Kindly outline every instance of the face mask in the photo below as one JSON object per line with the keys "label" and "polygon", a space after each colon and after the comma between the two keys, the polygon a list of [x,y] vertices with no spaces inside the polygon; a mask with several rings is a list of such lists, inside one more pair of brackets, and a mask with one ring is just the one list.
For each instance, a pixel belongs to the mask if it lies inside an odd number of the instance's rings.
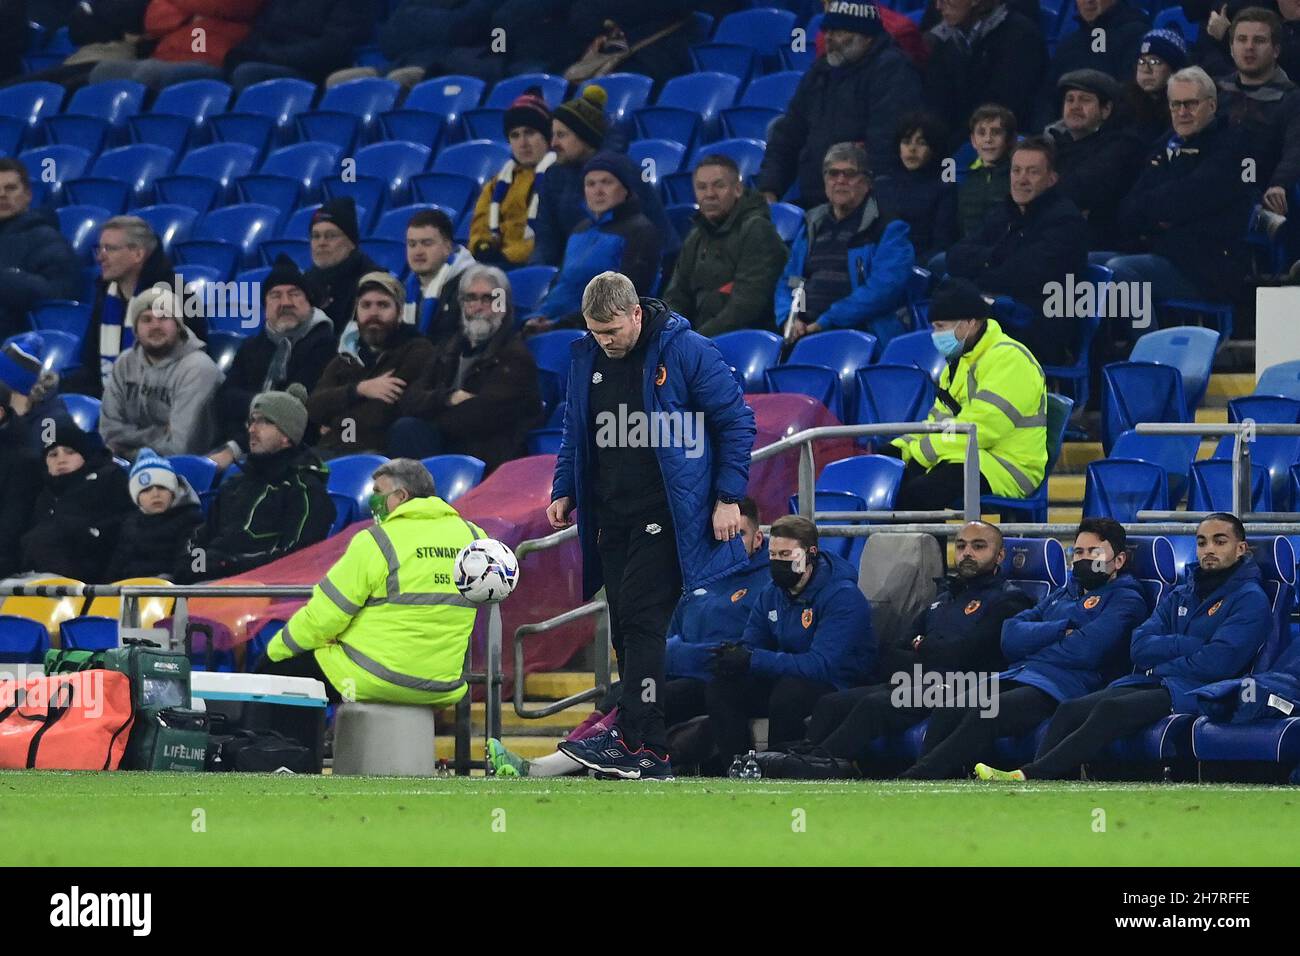
{"label": "face mask", "polygon": [[1110,578],[1110,572],[1105,570],[1097,570],[1094,566],[1093,559],[1080,559],[1073,563],[1073,574],[1075,578],[1085,590],[1093,590],[1107,582]]}
{"label": "face mask", "polygon": [[471,347],[477,347],[492,337],[500,327],[501,323],[500,319],[479,317],[471,318],[466,317],[462,323],[463,331]]}
{"label": "face mask", "polygon": [[946,331],[932,331],[931,336],[934,347],[946,358],[950,359],[960,354],[964,345],[950,329]]}
{"label": "face mask", "polygon": [[390,512],[386,503],[389,495],[376,492],[370,495],[368,501],[371,511],[376,523],[379,523],[387,517]]}
{"label": "face mask", "polygon": [[788,590],[796,586],[802,577],[806,567],[806,558],[802,550],[796,550],[793,558],[788,560],[770,559],[769,564],[770,572],[773,582],[779,587]]}

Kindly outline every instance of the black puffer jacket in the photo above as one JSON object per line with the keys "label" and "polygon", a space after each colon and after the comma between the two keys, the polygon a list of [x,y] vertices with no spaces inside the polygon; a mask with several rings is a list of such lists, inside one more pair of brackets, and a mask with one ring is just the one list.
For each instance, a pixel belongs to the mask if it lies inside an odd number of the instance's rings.
{"label": "black puffer jacket", "polygon": [[1111,249],[1116,245],[1115,218],[1117,207],[1140,167],[1145,154],[1143,142],[1133,129],[1108,123],[1090,135],[1077,140],[1060,124],[1055,124],[1046,130],[1057,146],[1056,168],[1059,178],[1058,190],[1088,216],[1089,249]]}
{"label": "black puffer jacket", "polygon": [[109,562],[111,572],[117,580],[132,577],[174,577],[180,568],[188,566],[191,560],[186,548],[189,538],[204,521],[198,503],[178,504],[163,513],[149,515],[137,510],[128,515],[122,525],[117,546]]}
{"label": "black puffer jacket", "polygon": [[19,570],[20,538],[31,525],[34,505],[42,489],[42,468],[39,458],[30,446],[26,431],[22,424],[14,419],[12,410],[6,408],[4,424],[0,424],[0,578],[7,577]]}
{"label": "black puffer jacket", "polygon": [[127,474],[105,451],[93,452],[79,471],[56,477],[45,473],[44,488],[36,502],[32,528],[22,537],[22,570],[51,572],[89,583],[101,583],[117,577],[108,562],[117,543],[120,526],[131,509]]}
{"label": "black puffer jacket", "polygon": [[921,79],[912,63],[887,36],[878,36],[862,61],[831,68],[824,56],[817,59],[800,81],[785,112],[772,127],[757,180],[758,190],[782,196],[794,181],[800,186],[799,204],[808,210],[826,202],[821,165],[829,147],[840,142],[865,142],[870,162],[875,169],[884,169],[896,155],[894,133],[901,116],[919,108],[922,100]]}
{"label": "black puffer jacket", "polygon": [[267,63],[293,69],[312,82],[321,83],[331,72],[352,65],[354,49],[366,42],[374,22],[375,5],[365,0],[271,0],[256,20],[248,37],[227,54],[223,65],[229,70],[245,62]]}
{"label": "black puffer jacket", "polygon": [[53,209],[33,208],[0,222],[0,333],[4,338],[29,329],[25,314],[42,299],[77,299],[80,283],[80,263],[78,257],[60,231]]}
{"label": "black puffer jacket", "polygon": [[354,318],[358,282],[362,276],[374,271],[387,272],[360,249],[356,248],[346,258],[336,265],[328,268],[312,267],[304,273],[304,282],[313,283],[321,296],[320,307],[332,321],[336,344],[349,322]]}

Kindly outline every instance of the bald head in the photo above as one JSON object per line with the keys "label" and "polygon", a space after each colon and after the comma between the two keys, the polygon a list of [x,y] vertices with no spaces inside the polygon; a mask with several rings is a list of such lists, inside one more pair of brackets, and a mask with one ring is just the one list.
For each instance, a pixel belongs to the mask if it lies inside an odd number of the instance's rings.
{"label": "bald head", "polygon": [[992,572],[1003,561],[1003,535],[998,527],[983,521],[971,521],[962,526],[955,541],[956,568],[958,575],[964,578],[971,578]]}

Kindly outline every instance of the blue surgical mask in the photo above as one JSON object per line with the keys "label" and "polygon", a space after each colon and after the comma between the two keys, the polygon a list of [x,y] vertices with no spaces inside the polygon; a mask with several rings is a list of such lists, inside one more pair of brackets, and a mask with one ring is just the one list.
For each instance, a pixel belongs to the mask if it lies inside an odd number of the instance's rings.
{"label": "blue surgical mask", "polygon": [[945,358],[952,359],[961,353],[964,343],[956,337],[955,332],[949,330],[945,331],[932,331],[931,336],[934,346]]}

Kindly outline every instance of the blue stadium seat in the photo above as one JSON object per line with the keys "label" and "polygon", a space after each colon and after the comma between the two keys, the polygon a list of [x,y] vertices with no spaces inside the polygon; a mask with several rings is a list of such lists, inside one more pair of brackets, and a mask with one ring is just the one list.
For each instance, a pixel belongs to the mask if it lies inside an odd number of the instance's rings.
{"label": "blue stadium seat", "polygon": [[1117,439],[1109,457],[1144,461],[1159,465],[1167,472],[1169,499],[1171,506],[1176,506],[1181,500],[1187,489],[1189,472],[1200,445],[1200,437],[1193,435],[1145,435],[1129,430],[1122,433]]}
{"label": "blue stadium seat", "polygon": [[767,141],[772,123],[782,115],[780,111],[764,107],[744,106],[736,106],[721,110],[719,115],[723,134],[728,137],[753,139],[763,142]]}
{"label": "blue stadium seat", "polygon": [[505,109],[488,108],[484,107],[468,110],[462,115],[462,133],[465,140],[485,139],[508,145],[508,139],[503,126],[505,113]]}
{"label": "blue stadium seat", "polygon": [[258,202],[284,209],[291,209],[316,200],[319,196],[321,180],[338,170],[341,151],[334,143],[296,143],[275,150],[266,157],[257,172],[242,176],[236,181],[241,202]]}
{"label": "blue stadium seat", "polygon": [[217,365],[224,374],[228,372],[236,354],[247,337],[237,332],[217,331],[209,331],[206,346],[207,353]]}
{"label": "blue stadium seat", "polygon": [[548,427],[529,431],[527,438],[527,455],[557,454],[562,443],[563,427]]}
{"label": "blue stadium seat", "polygon": [[[1300,460],[1300,436],[1270,435],[1256,435],[1250,445],[1251,463],[1263,465],[1269,472],[1273,507],[1280,511],[1292,511],[1296,499],[1291,495],[1290,474],[1291,466]],[[1228,404],[1229,421],[1236,423],[1251,420],[1261,423],[1292,424],[1300,423],[1300,401],[1283,397],[1254,395],[1230,400]],[[1225,436],[1220,441],[1214,457],[1232,459],[1233,436]]]}
{"label": "blue stadium seat", "polygon": [[407,142],[383,142],[364,147],[356,153],[356,170],[359,177],[364,176],[381,180],[385,185],[385,207],[398,206],[410,201],[410,179],[426,169],[430,161],[431,152],[428,146]]}
{"label": "blue stadium seat", "polygon": [[0,156],[15,156],[20,152],[23,139],[27,131],[25,124],[21,121],[12,117],[0,116]]}
{"label": "blue stadium seat", "polygon": [[114,128],[122,128],[128,118],[141,112],[147,89],[143,84],[130,80],[110,80],[86,85],[76,91],[63,111],[63,115],[73,114],[101,118]]}
{"label": "blue stadium seat", "polygon": [[45,626],[33,620],[8,614],[0,614],[0,664],[16,663],[39,664],[43,662],[45,653],[50,647],[50,638]]}
{"label": "blue stadium seat", "polygon": [[632,143],[628,149],[628,156],[644,173],[649,175],[649,181],[658,184],[671,175],[681,170],[685,155],[685,147],[679,142],[662,139],[643,139]]}
{"label": "blue stadium seat", "polygon": [[432,210],[438,207],[431,204],[415,203],[410,205],[389,209],[380,216],[376,225],[368,238],[389,240],[405,244],[407,225],[412,215],[421,211]]}
{"label": "blue stadium seat", "polygon": [[693,201],[689,203],[676,203],[665,207],[665,214],[680,238],[684,241],[694,225],[694,220],[699,208]]}
{"label": "blue stadium seat", "polygon": [[77,114],[61,114],[48,118],[42,123],[47,141],[52,144],[70,145],[80,147],[95,156],[108,144],[110,125],[102,118]]}
{"label": "blue stadium seat", "polygon": [[356,206],[358,227],[363,236],[369,232],[387,191],[387,185],[381,180],[375,178],[361,177],[346,180],[338,177],[331,176],[321,180],[323,199],[330,200],[349,196]]}
{"label": "blue stadium seat", "polygon": [[855,377],[857,370],[871,364],[876,350],[877,338],[869,333],[854,329],[833,329],[805,336],[797,341],[789,356],[789,361],[796,364],[800,363],[826,366],[835,370],[840,378],[845,408],[853,408],[855,397]]}
{"label": "blue stadium seat", "polygon": [[233,180],[248,174],[257,162],[258,154],[256,148],[247,144],[222,142],[192,150],[181,158],[173,174],[159,177],[154,184],[157,201],[162,203],[188,206],[202,213],[224,204],[228,200]]}
{"label": "blue stadium seat", "polygon": [[1212,330],[1188,326],[1182,326],[1149,332],[1140,337],[1135,344],[1129,358],[1131,363],[1150,362],[1176,367],[1181,372],[1186,408],[1186,420],[1192,419],[1206,392],[1214,358],[1220,339],[1220,334]]}
{"label": "blue stadium seat", "polygon": [[279,143],[275,121],[272,117],[250,113],[224,113],[211,117],[207,125],[208,132],[214,142],[235,142],[249,144],[258,150],[259,156],[264,155],[273,143]]}
{"label": "blue stadium seat", "polygon": [[10,337],[5,344],[24,337],[36,336],[40,343],[40,357],[43,367],[62,375],[68,369],[79,367],[81,363],[81,339],[69,333],[51,329],[42,331],[30,332]]}
{"label": "blue stadium seat", "polygon": [[803,227],[803,210],[791,203],[785,202],[776,202],[766,208],[772,217],[772,225],[776,227],[776,232],[787,246],[794,242],[795,238]]}
{"label": "blue stadium seat", "polygon": [[285,236],[280,238],[264,240],[259,247],[259,256],[267,266],[273,265],[276,258],[281,255],[287,255],[303,272],[312,267],[310,240]]}
{"label": "blue stadium seat", "polygon": [[526,344],[533,356],[539,372],[539,380],[542,386],[542,398],[547,408],[554,408],[563,398],[568,380],[572,343],[587,334],[584,330],[570,329],[557,329],[526,338]]}
{"label": "blue stadium seat", "polygon": [[805,41],[796,50],[793,43],[786,44],[780,51],[781,66],[784,70],[805,73],[816,59],[816,49],[815,40],[821,30],[822,13],[819,13],[810,18],[805,29]]}
{"label": "blue stadium seat", "polygon": [[370,131],[375,127],[379,113],[393,109],[402,87],[393,81],[379,77],[366,77],[340,83],[325,90],[315,110],[302,112],[298,116],[299,128],[304,131],[312,127],[311,117],[332,113],[348,115],[356,118],[362,143],[368,141]]}
{"label": "blue stadium seat", "polygon": [[908,308],[914,324],[918,330],[928,330],[930,326],[928,318],[929,312],[929,299],[933,276],[929,270],[918,266],[914,266],[907,284],[906,293]]}
{"label": "blue stadium seat", "polygon": [[185,454],[169,456],[168,460],[177,473],[187,479],[197,494],[201,494],[215,488],[217,471],[216,463],[206,456]]}
{"label": "blue stadium seat", "polygon": [[822,365],[784,363],[764,371],[765,390],[772,393],[791,393],[807,395],[824,405],[839,421],[844,422],[842,395],[839,374],[834,370]]}
{"label": "blue stadium seat", "polygon": [[452,502],[481,482],[486,467],[483,461],[473,456],[454,454],[442,454],[423,459],[422,462],[434,479],[436,494],[445,501]]}
{"label": "blue stadium seat", "polygon": [[1149,362],[1110,363],[1103,368],[1103,393],[1102,436],[1103,446],[1108,454],[1121,433],[1133,428],[1139,423],[1166,422],[1186,422],[1191,420],[1184,397],[1181,374],[1176,367]]}
{"label": "blue stadium seat", "polygon": [[803,75],[797,71],[784,71],[756,78],[749,83],[739,100],[739,107],[763,107],[780,113],[785,111]]}
{"label": "blue stadium seat", "polygon": [[408,269],[406,258],[405,241],[379,238],[369,238],[362,241],[360,248],[376,263],[399,278],[402,278]]}
{"label": "blue stadium seat", "polygon": [[[794,12],[773,7],[766,7],[739,11],[723,17],[718,23],[712,38],[714,42],[736,43],[750,47],[763,56],[768,62],[775,63],[781,50],[789,47],[797,18]],[[810,41],[816,34],[809,34]]]}
{"label": "blue stadium seat", "polygon": [[196,138],[196,128],[190,118],[168,114],[151,112],[139,114],[128,119],[129,139],[131,143],[151,143],[168,148],[178,155],[182,155],[190,148],[192,139]]}
{"label": "blue stadium seat", "polygon": [[1147,600],[1149,611],[1154,612],[1156,605],[1177,584],[1178,572],[1173,546],[1169,538],[1162,536],[1129,536],[1127,540],[1130,553],[1129,569],[1142,586]]}
{"label": "blue stadium seat", "polygon": [[715,139],[719,124],[718,115],[721,109],[734,105],[740,85],[739,78],[724,73],[702,72],[675,77],[665,83],[654,106],[641,108],[634,115],[640,138],[669,138],[690,147],[698,133],[705,142]]}
{"label": "blue stadium seat", "polygon": [[859,455],[833,461],[826,465],[817,480],[816,487],[819,491],[847,492],[861,498],[867,510],[889,510],[893,508],[896,495],[901,482],[905,467],[900,459],[879,455]]}
{"label": "blue stadium seat", "polygon": [[415,202],[432,204],[456,212],[452,217],[454,222],[471,209],[481,189],[480,183],[472,177],[452,173],[430,172],[413,176],[410,183]]}
{"label": "blue stadium seat", "polygon": [[324,111],[314,110],[298,114],[294,119],[298,142],[325,142],[339,147],[345,154],[349,154],[364,141],[361,118],[352,113],[335,110]]}
{"label": "blue stadium seat", "polygon": [[[914,366],[882,363],[858,369],[856,373],[855,404],[850,418],[853,424],[878,424],[888,422],[907,422],[924,420],[934,402],[934,385],[927,372]],[[874,447],[888,445],[891,436],[873,436],[859,439],[860,443]]]}
{"label": "blue stadium seat", "polygon": [[88,433],[97,431],[100,411],[100,400],[90,396],[72,393],[67,393],[60,396],[71,417],[82,430]]}
{"label": "blue stadium seat", "polygon": [[1050,478],[1061,451],[1067,426],[1075,403],[1070,398],[1049,392],[1047,396],[1047,427],[1048,455],[1043,480],[1033,493],[1022,499],[990,495],[981,495],[981,507],[986,510],[997,510],[1005,517],[1009,515],[1031,521],[1046,522],[1048,514],[1048,502]]}
{"label": "blue stadium seat", "polygon": [[590,85],[599,85],[607,94],[605,112],[613,124],[621,124],[630,117],[632,112],[647,105],[653,85],[653,79],[645,75],[633,73],[611,73],[583,83],[579,87],[578,96]]}
{"label": "blue stadium seat", "polygon": [[1274,395],[1300,399],[1300,360],[1275,364],[1265,369],[1258,380],[1254,394],[1259,395]]}
{"label": "blue stadium seat", "polygon": [[1008,537],[1003,540],[1005,553],[1001,569],[1002,574],[1032,597],[1036,603],[1067,582],[1067,561],[1064,547],[1054,538],[1033,539]]}
{"label": "blue stadium seat", "polygon": [[449,137],[451,132],[442,116],[435,113],[407,108],[383,112],[379,116],[379,125],[382,139],[388,140],[416,142],[428,145],[435,153],[443,146],[444,137]]}
{"label": "blue stadium seat", "polygon": [[[1069,365],[1044,365],[1043,370],[1046,377],[1057,382],[1057,387],[1063,382],[1070,383],[1073,397],[1078,405],[1086,406],[1089,396],[1089,381],[1091,373],[1091,354],[1092,344],[1102,321],[1101,315],[1104,298],[1100,295],[1095,298],[1098,304],[1090,315],[1080,317],[1078,321],[1078,335],[1073,350],[1075,361]],[[1098,286],[1114,281],[1113,270],[1098,264],[1089,264],[1085,269],[1085,280]],[[1137,361],[1132,355],[1130,360]],[[967,168],[959,164],[959,168]]]}
{"label": "blue stadium seat", "polygon": [[[381,120],[389,136],[395,136],[436,145],[427,135],[432,130],[445,130],[449,134],[459,128],[461,113],[479,106],[486,86],[482,79],[460,75],[450,75],[424,81],[412,88],[403,103],[401,109],[382,114]],[[443,121],[439,124],[430,125],[421,122],[421,115],[437,116]],[[410,136],[417,131],[426,134],[421,136]]]}
{"label": "blue stadium seat", "polygon": [[924,370],[933,382],[937,382],[947,361],[933,345],[933,340],[930,333],[925,331],[918,331],[903,334],[892,338],[884,347],[879,360],[882,364],[889,363],[913,366]]}
{"label": "blue stadium seat", "polygon": [[89,263],[95,261],[95,248],[102,223],[113,215],[109,210],[99,206],[75,205],[61,207],[56,210],[59,221],[61,233],[84,262]]}
{"label": "blue stadium seat", "polygon": [[781,337],[772,332],[758,329],[742,329],[720,334],[712,340],[733,370],[733,374],[738,372],[746,393],[762,393],[766,388],[763,373],[778,364],[783,344]]}
{"label": "blue stadium seat", "polygon": [[485,140],[473,140],[445,148],[434,160],[432,172],[457,174],[474,180],[480,188],[490,178],[495,175],[510,157],[510,150],[502,144]]}
{"label": "blue stadium seat", "polygon": [[526,315],[535,310],[544,298],[558,271],[556,267],[544,265],[534,265],[516,268],[507,272],[516,314]]}
{"label": "blue stadium seat", "polygon": [[528,73],[508,77],[496,82],[483,105],[488,108],[505,109],[529,88],[535,86],[540,88],[544,99],[552,110],[559,106],[564,100],[568,84],[563,77],[545,73]]}
{"label": "blue stadium seat", "polygon": [[130,206],[143,205],[156,179],[170,172],[175,161],[175,154],[164,147],[151,144],[133,144],[102,152],[90,168],[89,175],[66,183],[65,190],[71,201],[80,204],[95,204],[119,212]]}
{"label": "blue stadium seat", "polygon": [[699,72],[716,72],[734,76],[746,84],[752,76],[761,69],[760,56],[751,48],[742,44],[714,42],[693,46],[690,51],[692,62],[695,70]]}
{"label": "blue stadium seat", "polygon": [[[859,495],[841,491],[830,491],[814,489],[814,512],[846,511],[861,512],[867,510],[867,505]],[[855,545],[862,546],[865,542],[865,538],[855,538],[840,536],[823,536],[819,543],[820,549],[852,562]],[[789,509],[791,514],[798,514],[798,497],[796,493],[789,498]],[[865,522],[855,521],[828,521],[817,520],[818,527],[833,524],[860,524]]]}
{"label": "blue stadium seat", "polygon": [[201,217],[192,232],[193,239],[176,245],[178,253],[188,249],[194,242],[202,241],[230,243],[238,252],[244,268],[258,265],[257,248],[260,243],[274,235],[280,215],[279,210],[266,205],[248,203],[228,206],[208,212]]}
{"label": "blue stadium seat", "polygon": [[705,40],[710,37],[714,28],[715,18],[711,15],[702,11],[696,10],[693,14],[695,22],[694,27],[694,31],[693,37],[699,40]]}
{"label": "blue stadium seat", "polygon": [[[85,150],[78,147],[62,145],[48,145],[26,150],[17,157],[29,171],[33,195],[32,206],[38,207],[47,203],[57,205],[63,203],[64,188],[67,183],[82,176],[91,164],[92,156]],[[55,173],[54,182],[46,182],[42,175],[47,168]],[[98,203],[77,203],[84,205],[103,205]]]}
{"label": "blue stadium seat", "polygon": [[1104,459],[1088,464],[1082,513],[1086,517],[1110,517],[1124,524],[1137,522],[1137,512],[1145,510],[1169,511],[1170,507],[1167,474],[1161,466],[1148,462],[1123,459]]}
{"label": "blue stadium seat", "polygon": [[1300,398],[1295,398],[1257,393],[1232,399],[1228,401],[1229,422],[1241,422],[1251,418],[1260,423],[1276,423],[1289,424],[1300,423]]}
{"label": "blue stadium seat", "polygon": [[[253,115],[271,120],[266,132],[287,131],[296,115],[309,108],[316,95],[316,85],[293,77],[262,81],[245,88],[238,96],[230,113],[223,114],[224,117]],[[230,122],[219,117],[213,117],[213,123],[227,127],[225,133],[232,133],[241,128],[247,132],[261,125],[241,120]],[[214,131],[214,135],[223,140],[228,137]]]}
{"label": "blue stadium seat", "polygon": [[[1195,462],[1192,466],[1187,510],[1192,512],[1219,511],[1233,512],[1232,503],[1232,460],[1212,459]],[[1272,484],[1269,471],[1264,465],[1251,461],[1251,510],[1265,512],[1274,510],[1272,495]]]}
{"label": "blue stadium seat", "polygon": [[51,82],[30,81],[0,88],[0,116],[11,117],[23,123],[26,128],[33,129],[45,118],[58,114],[66,93],[63,86]]}
{"label": "blue stadium seat", "polygon": [[689,164],[692,171],[703,156],[710,154],[723,154],[734,160],[739,168],[742,180],[746,180],[757,174],[762,161],[765,149],[764,143],[755,139],[732,138],[697,146]]}
{"label": "blue stadium seat", "polygon": [[330,498],[335,510],[335,516],[328,534],[332,536],[338,533],[348,525],[357,519],[357,505],[354,499],[349,495],[336,492],[328,492]]}
{"label": "blue stadium seat", "polygon": [[370,517],[369,496],[372,491],[373,482],[371,475],[378,467],[389,460],[384,456],[372,454],[355,454],[332,459],[329,463],[329,475],[326,486],[329,491],[350,497],[356,506],[355,515],[359,518]]}
{"label": "blue stadium seat", "polygon": [[97,615],[73,618],[62,622],[60,626],[61,642],[64,649],[95,651],[105,650],[119,646],[118,622],[112,618]]}
{"label": "blue stadium seat", "polygon": [[83,339],[88,329],[91,311],[91,304],[62,300],[46,300],[37,304],[30,312],[30,320],[33,329],[37,331],[53,330],[68,333],[79,340]]}
{"label": "blue stadium seat", "polygon": [[224,112],[230,103],[232,90],[228,83],[213,79],[198,79],[170,85],[159,91],[150,109],[151,113],[181,116],[188,119],[196,126],[202,126],[210,116]]}

